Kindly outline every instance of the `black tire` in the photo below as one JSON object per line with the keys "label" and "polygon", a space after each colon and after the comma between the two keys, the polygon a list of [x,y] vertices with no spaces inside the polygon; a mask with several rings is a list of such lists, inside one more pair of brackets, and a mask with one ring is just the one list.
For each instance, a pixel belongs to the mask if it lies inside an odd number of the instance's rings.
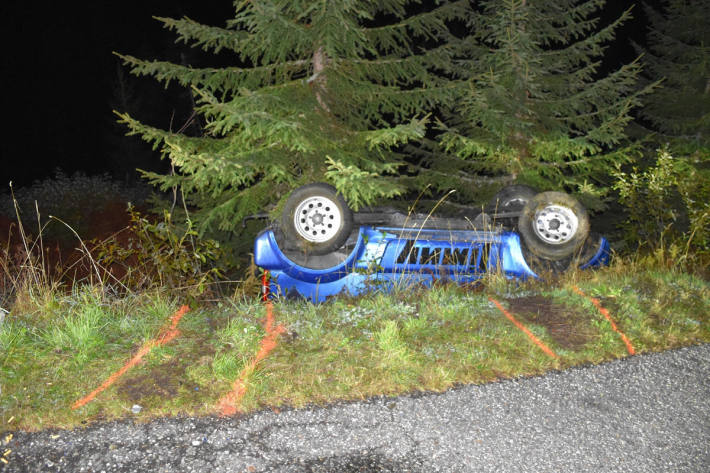
{"label": "black tire", "polygon": [[524,207],[518,221],[518,230],[525,246],[532,254],[540,258],[552,261],[563,260],[575,254],[586,241],[590,231],[589,217],[586,210],[579,201],[566,193],[558,192],[543,192],[533,197]]}
{"label": "black tire", "polygon": [[281,226],[287,246],[295,248],[312,255],[324,255],[335,251],[344,245],[353,228],[353,217],[352,212],[344,199],[333,186],[323,183],[313,183],[295,189],[286,201],[281,219]]}
{"label": "black tire", "polygon": [[497,192],[489,202],[486,211],[491,214],[500,213],[517,212],[522,211],[526,203],[536,196],[539,192],[530,186],[522,185],[511,185],[503,188]]}
{"label": "black tire", "polygon": [[522,249],[524,254],[525,260],[531,269],[539,276],[563,273],[570,269],[577,268],[590,260],[598,251],[602,243],[601,236],[592,232],[578,251],[567,257],[557,260],[553,260],[541,258],[531,253],[523,242]]}

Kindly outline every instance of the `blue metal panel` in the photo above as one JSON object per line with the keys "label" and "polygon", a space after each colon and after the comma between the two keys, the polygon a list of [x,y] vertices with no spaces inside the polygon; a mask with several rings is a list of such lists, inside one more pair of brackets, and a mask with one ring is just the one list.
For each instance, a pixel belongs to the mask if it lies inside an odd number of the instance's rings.
{"label": "blue metal panel", "polygon": [[363,293],[367,290],[365,275],[357,272],[352,272],[341,278],[333,280],[329,282],[310,282],[294,278],[282,271],[273,269],[270,273],[270,290],[272,295],[279,297],[291,297],[295,296],[308,298],[314,302],[323,302],[327,297],[339,294],[348,294],[355,295]]}
{"label": "blue metal panel", "polygon": [[[256,237],[254,254],[256,265],[271,271],[271,292],[278,296],[300,295],[318,303],[333,295],[344,293],[355,295],[374,290],[390,291],[393,287],[415,284],[431,285],[434,279],[444,278],[460,283],[472,282],[488,271],[502,271],[506,276],[517,278],[537,277],[525,260],[522,249],[519,234],[512,232],[496,232],[401,229],[361,226],[355,247],[342,263],[327,269],[312,269],[301,266],[292,261],[280,250],[272,231],[264,231]],[[601,237],[598,252],[580,268],[594,267],[607,264],[609,260],[609,243]]]}
{"label": "blue metal panel", "polygon": [[272,230],[262,232],[257,236],[254,253],[255,264],[267,270],[280,270],[295,280],[311,283],[321,283],[330,282],[347,276],[353,269],[357,260],[364,250],[366,239],[363,238],[363,231],[366,227],[362,227],[355,247],[347,259],[337,266],[321,270],[303,267],[290,260],[279,248]]}
{"label": "blue metal panel", "polygon": [[604,238],[600,236],[600,241],[598,249],[594,256],[587,262],[581,265],[580,264],[580,269],[585,269],[599,267],[608,265],[610,260],[611,254],[611,250],[609,242]]}
{"label": "blue metal panel", "polygon": [[501,238],[500,251],[501,265],[503,272],[507,275],[524,279],[528,277],[538,277],[530,268],[524,258],[519,235],[512,232],[505,232]]}

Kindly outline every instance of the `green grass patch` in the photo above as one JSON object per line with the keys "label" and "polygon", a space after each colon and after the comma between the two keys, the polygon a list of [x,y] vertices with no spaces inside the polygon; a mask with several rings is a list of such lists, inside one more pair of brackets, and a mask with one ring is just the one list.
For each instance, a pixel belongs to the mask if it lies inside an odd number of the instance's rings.
{"label": "green grass patch", "polygon": [[[600,301],[640,354],[710,341],[710,283],[700,278],[672,271],[645,271],[617,266],[596,271],[574,274],[557,281],[521,283],[493,277],[477,291],[446,284],[429,290],[398,290],[391,294],[372,294],[357,298],[339,298],[317,306],[305,301],[278,301],[274,303],[275,321],[287,327],[276,348],[244,379],[247,390],[240,407],[246,412],[266,407],[300,406],[425,390],[440,391],[460,383],[483,383],[512,377],[536,375],[552,370],[628,356],[624,342],[590,301],[574,292],[575,285]],[[0,328],[0,430],[76,426],[89,422],[130,416],[142,420],[176,414],[205,415],[215,413],[218,400],[227,393],[259,350],[266,307],[257,299],[229,300],[194,308],[179,322],[180,335],[168,344],[154,348],[143,360],[88,405],[73,411],[70,405],[100,385],[107,377],[124,365],[147,341],[157,336],[181,303],[156,293],[111,300],[90,288],[67,295],[54,295],[53,302],[31,312],[13,308]],[[494,297],[560,357],[554,360],[537,347],[488,300]],[[143,407],[139,414],[130,413],[134,403]]]}

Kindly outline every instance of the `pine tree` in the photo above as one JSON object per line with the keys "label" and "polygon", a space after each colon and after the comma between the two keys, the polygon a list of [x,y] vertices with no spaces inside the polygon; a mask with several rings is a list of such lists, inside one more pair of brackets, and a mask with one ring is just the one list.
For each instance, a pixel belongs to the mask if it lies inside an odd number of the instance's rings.
{"label": "pine tree", "polygon": [[195,137],[165,131],[137,121],[125,113],[118,114],[133,134],[139,134],[169,158],[176,171],[174,175],[144,174],[164,190],[178,185],[199,210],[194,216],[204,228],[233,229],[235,221],[247,215],[275,207],[293,187],[315,181],[332,182],[355,209],[380,197],[396,196],[406,189],[407,181],[397,175],[403,162],[395,147],[424,135],[427,110],[447,98],[447,81],[430,73],[449,64],[447,20],[467,14],[468,1],[438,2],[428,9],[411,0],[366,1],[362,0],[273,0],[255,2],[235,2],[235,12],[224,28],[200,24],[189,19],[157,18],[183,42],[214,53],[227,52],[234,56],[234,67],[200,68],[119,54],[133,74],[152,76],[167,85],[173,81],[192,89],[197,101],[196,109],[205,121],[204,135]]}
{"label": "pine tree", "polygon": [[651,23],[647,39],[648,49],[644,56],[645,71],[651,80],[663,79],[662,87],[649,97],[648,104],[642,109],[642,116],[650,121],[656,129],[665,134],[685,139],[700,145],[710,145],[710,31],[707,16],[710,11],[710,0],[671,0],[666,4],[663,15],[649,7],[646,11]]}
{"label": "pine tree", "polygon": [[485,0],[467,23],[472,35],[462,42],[454,72],[463,82],[456,104],[446,115],[440,142],[443,152],[429,159],[433,172],[442,171],[452,176],[452,181],[467,176],[472,185],[481,186],[487,183],[497,185],[518,181],[544,188],[560,188],[592,194],[598,192],[600,181],[612,169],[614,163],[628,156],[617,148],[624,138],[630,111],[640,104],[639,97],[649,89],[639,91],[636,87],[641,65],[635,61],[607,74],[600,66],[606,44],[614,38],[615,30],[631,16],[628,10],[609,25],[598,25],[600,11],[605,0]]}

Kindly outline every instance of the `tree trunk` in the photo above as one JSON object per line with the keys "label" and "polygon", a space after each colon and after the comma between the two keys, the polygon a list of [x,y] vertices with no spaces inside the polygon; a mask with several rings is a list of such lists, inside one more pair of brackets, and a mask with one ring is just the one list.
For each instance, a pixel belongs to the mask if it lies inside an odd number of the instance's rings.
{"label": "tree trunk", "polygon": [[314,89],[318,103],[325,112],[330,112],[330,110],[323,96],[323,95],[326,90],[326,78],[324,75],[325,68],[327,61],[327,57],[321,45],[319,46],[313,54],[313,69],[314,73],[308,81]]}

